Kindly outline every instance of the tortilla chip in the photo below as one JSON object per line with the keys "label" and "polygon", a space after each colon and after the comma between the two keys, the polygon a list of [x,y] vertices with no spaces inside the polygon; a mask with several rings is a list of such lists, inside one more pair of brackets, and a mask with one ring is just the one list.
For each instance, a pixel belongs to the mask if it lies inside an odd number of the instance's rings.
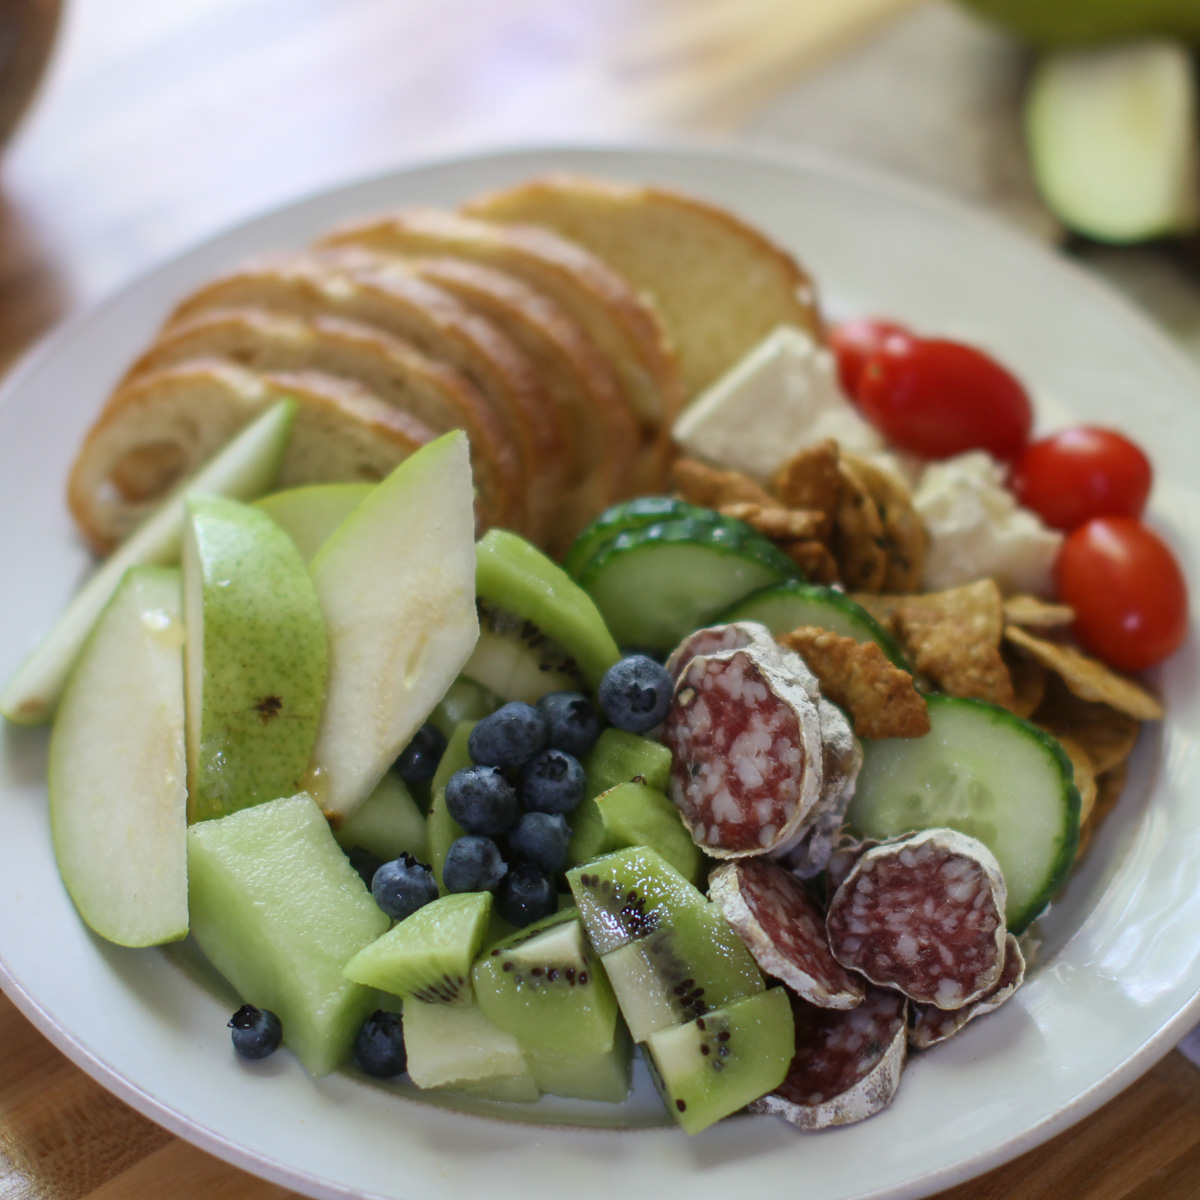
{"label": "tortilla chip", "polygon": [[889,595],[855,592],[850,594],[850,599],[865,609],[885,628],[894,633],[892,618],[897,608],[907,603],[922,598],[916,595]]}
{"label": "tortilla chip", "polygon": [[889,560],[883,522],[879,508],[862,478],[855,469],[842,461],[839,465],[841,484],[831,545],[842,578],[849,587],[874,594],[881,590],[887,574]]}
{"label": "tortilla chip", "polygon": [[1004,626],[1002,595],[993,579],[985,578],[969,584],[947,590],[905,597],[895,608],[918,608],[932,616],[961,623],[971,629],[973,638],[999,649]]}
{"label": "tortilla chip", "polygon": [[689,502],[700,506],[718,509],[725,505],[739,502],[759,505],[765,508],[779,507],[778,503],[750,477],[735,471],[720,470],[694,459],[680,458],[671,467],[670,482],[673,489]]}
{"label": "tortilla chip", "polygon": [[928,733],[931,727],[925,701],[916,690],[911,675],[893,665],[874,641],[861,642],[814,626],[802,626],[790,633],[779,635],[776,641],[800,654],[819,681],[822,694],[848,712],[856,735],[869,738],[918,737]]}
{"label": "tortilla chip", "polygon": [[1027,658],[1006,655],[1002,653],[1012,681],[1014,696],[1010,711],[1025,719],[1030,719],[1044,698],[1047,684],[1047,671],[1038,662]]}
{"label": "tortilla chip", "polygon": [[929,541],[929,536],[922,518],[913,505],[910,491],[904,483],[890,472],[860,456],[843,452],[842,459],[861,479],[879,508],[888,559],[888,565],[881,589],[889,593],[908,593],[920,588]]}
{"label": "tortilla chip", "polygon": [[1138,720],[1159,720],[1165,712],[1159,701],[1134,681],[1118,674],[1103,664],[1072,647],[1052,642],[1033,636],[1018,626],[1010,626],[1005,631],[1005,637],[1063,679],[1069,689],[1083,700],[1103,703]]}
{"label": "tortilla chip", "polygon": [[1138,737],[1139,722],[1107,705],[1081,700],[1054,674],[1047,679],[1045,694],[1034,715],[1034,721],[1056,737],[1069,737],[1083,748],[1088,755],[1098,776],[1107,773],[1123,763],[1132,751]]}
{"label": "tortilla chip", "polygon": [[1070,606],[1043,601],[1037,596],[1023,594],[1006,597],[1003,602],[1003,615],[1006,623],[1027,628],[1050,628],[1070,625],[1074,619],[1074,611]]}
{"label": "tortilla chip", "polygon": [[840,577],[836,561],[828,548],[821,541],[805,539],[778,542],[778,548],[800,567],[808,581],[824,585],[840,584]]}
{"label": "tortilla chip", "polygon": [[1075,784],[1080,794],[1081,803],[1080,814],[1081,825],[1087,821],[1093,809],[1098,791],[1095,773],[1089,757],[1083,748],[1078,743],[1067,737],[1059,736],[1057,740],[1072,763]]}
{"label": "tortilla chip", "polygon": [[790,508],[818,511],[824,515],[824,523],[820,536],[825,541],[831,534],[841,492],[841,477],[838,469],[839,453],[837,442],[833,439],[825,439],[799,450],[776,474],[771,489],[783,505]]}
{"label": "tortilla chip", "polygon": [[1076,863],[1081,858],[1095,831],[1115,806],[1125,785],[1127,774],[1127,766],[1123,763],[1113,769],[1097,777],[1097,794],[1087,822],[1082,825],[1076,857]]}
{"label": "tortilla chip", "polygon": [[746,501],[721,505],[718,511],[724,516],[743,521],[760,533],[773,540],[817,540],[824,523],[823,514],[813,510],[797,510],[784,508],[774,504],[768,507]]}

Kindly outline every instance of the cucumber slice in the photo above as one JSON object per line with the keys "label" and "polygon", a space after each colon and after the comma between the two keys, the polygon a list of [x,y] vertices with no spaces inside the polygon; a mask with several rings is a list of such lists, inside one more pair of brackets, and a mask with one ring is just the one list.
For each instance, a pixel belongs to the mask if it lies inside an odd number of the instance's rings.
{"label": "cucumber slice", "polygon": [[685,519],[657,523],[620,534],[596,553],[579,580],[594,600],[618,645],[662,653],[668,652],[687,634],[710,623],[714,615],[752,592],[800,575],[799,569],[771,543],[738,521]]}
{"label": "cucumber slice", "polygon": [[580,533],[565,555],[561,566],[574,578],[578,579],[596,552],[622,532],[640,528],[665,520],[718,516],[711,510],[702,508],[672,497],[645,496],[613,506],[603,512]]}
{"label": "cucumber slice", "polygon": [[1079,837],[1080,801],[1069,759],[1056,741],[1035,726],[994,705],[980,701],[937,695],[927,699],[932,732],[920,738],[864,741],[864,760],[847,819],[857,836],[884,839],[925,828],[948,827],[979,839],[996,855],[1008,889],[1008,930],[1018,935],[1038,915],[1065,880],[1073,862]]}
{"label": "cucumber slice", "polygon": [[714,619],[714,625],[741,621],[754,621],[765,625],[773,635],[789,632],[802,625],[817,626],[860,642],[874,641],[893,664],[911,673],[911,668],[893,638],[868,611],[840,591],[799,581],[791,581],[763,589],[739,601]]}

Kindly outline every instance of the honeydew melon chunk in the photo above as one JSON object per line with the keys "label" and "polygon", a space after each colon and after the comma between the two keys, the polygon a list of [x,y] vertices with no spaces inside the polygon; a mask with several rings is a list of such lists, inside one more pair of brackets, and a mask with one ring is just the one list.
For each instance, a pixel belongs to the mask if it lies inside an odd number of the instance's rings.
{"label": "honeydew melon chunk", "polygon": [[457,725],[448,740],[447,747],[431,783],[432,797],[427,822],[427,846],[430,863],[440,890],[444,891],[442,872],[446,856],[454,841],[466,833],[449,815],[445,802],[445,788],[450,776],[460,769],[472,765],[468,747],[469,735],[476,722],[464,721]]}
{"label": "honeydew melon chunk", "polygon": [[403,853],[409,853],[422,862],[428,859],[426,820],[403,781],[392,772],[387,772],[360,808],[334,831],[335,838],[346,852],[359,847],[385,861],[397,858]]}
{"label": "honeydew melon chunk", "polygon": [[293,488],[261,497],[254,505],[265,512],[282,527],[297,547],[306,563],[310,562],[327,540],[376,485],[369,483],[327,483]]}
{"label": "honeydew melon chunk", "polygon": [[1035,177],[1048,205],[1067,226],[1096,240],[1126,243],[1187,232],[1196,226],[1200,211],[1200,128],[1197,123],[1198,98],[1193,65],[1186,47],[1176,42],[1158,39],[1046,55],[1036,66],[1027,98],[1026,129]]}
{"label": "honeydew melon chunk", "polygon": [[50,822],[59,871],[82,917],[96,933],[123,946],[147,946],[182,939],[188,930],[182,601],[180,571],[165,567],[129,568],[85,643],[62,696],[50,743],[48,781]]}
{"label": "honeydew melon chunk", "polygon": [[359,952],[345,965],[346,978],[405,998],[432,1003],[470,1003],[472,967],[489,926],[493,898],[489,892],[450,894],[423,906]]}
{"label": "honeydew melon chunk", "polygon": [[615,1026],[612,1047],[592,1055],[563,1055],[526,1045],[526,1057],[538,1088],[544,1093],[565,1097],[621,1104],[626,1099],[631,1085],[632,1041],[623,1023],[618,1021]]}
{"label": "honeydew melon chunk", "polygon": [[463,1005],[430,1004],[412,999],[404,1005],[403,1022],[409,1078],[419,1088],[470,1088],[500,1086],[511,1088],[518,1086],[514,1081],[533,1079],[525,1053],[518,1040],[489,1021],[475,1003]]}
{"label": "honeydew melon chunk", "polygon": [[188,832],[189,896],[192,932],[201,950],[246,1002],[275,1011],[282,1022],[284,1041],[313,1076],[325,1075],[349,1059],[355,1033],[376,1006],[377,992],[345,978],[344,964],[387,930],[389,922],[335,841],[323,815],[310,796],[300,793],[192,826]]}
{"label": "honeydew melon chunk", "polygon": [[312,560],[311,571],[329,633],[329,668],[325,701],[309,778],[310,789],[329,817],[344,821],[360,806],[458,675],[479,637],[475,600],[474,492],[465,435],[455,430],[431,442],[398,466],[345,520]]}
{"label": "honeydew melon chunk", "polygon": [[294,544],[268,516],[246,504],[220,497],[194,496],[189,499],[183,561],[189,817],[194,822],[295,793],[303,784],[315,743],[325,687],[327,659],[325,625],[312,581]]}
{"label": "honeydew melon chunk", "polygon": [[278,474],[297,409],[293,400],[280,400],[249,424],[192,477],[177,488],[96,571],[72,600],[54,627],[28,658],[0,696],[0,714],[14,723],[33,725],[50,720],[72,667],[100,611],[105,607],[129,567],[139,565],[170,565],[178,561],[188,495],[204,493],[250,501],[268,491]]}

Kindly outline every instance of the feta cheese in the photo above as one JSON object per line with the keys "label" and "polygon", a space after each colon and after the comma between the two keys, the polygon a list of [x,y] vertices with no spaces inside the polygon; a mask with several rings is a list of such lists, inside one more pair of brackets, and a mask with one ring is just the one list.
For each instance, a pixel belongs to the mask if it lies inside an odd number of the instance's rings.
{"label": "feta cheese", "polygon": [[991,575],[1004,593],[1025,592],[1048,595],[1053,593],[1051,572],[1063,535],[1044,526],[1035,514],[1019,505],[1003,484],[1003,468],[986,452],[974,451],[928,465],[912,498],[930,534],[930,544],[926,559],[924,585],[928,590],[942,590]]}
{"label": "feta cheese", "polygon": [[746,474],[765,484],[801,447],[827,437],[835,438],[845,450],[868,454],[883,449],[883,439],[859,415],[839,388],[834,355],[799,329],[781,325],[683,411],[672,432],[686,454]]}

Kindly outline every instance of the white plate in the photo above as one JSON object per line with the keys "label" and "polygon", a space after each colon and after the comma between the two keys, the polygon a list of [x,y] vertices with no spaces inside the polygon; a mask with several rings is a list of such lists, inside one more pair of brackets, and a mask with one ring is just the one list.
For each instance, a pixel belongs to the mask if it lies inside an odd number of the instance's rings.
{"label": "white plate", "polygon": [[[427,1200],[487,1195],[492,1200],[668,1194],[702,1200],[803,1191],[827,1199],[922,1196],[1001,1163],[1084,1116],[1152,1065],[1200,1014],[1200,760],[1193,731],[1200,728],[1196,645],[1193,638],[1160,675],[1170,717],[1141,739],[1122,801],[1044,924],[1044,955],[1013,1003],[912,1063],[893,1107],[865,1124],[812,1136],[769,1118],[729,1120],[691,1140],[669,1126],[643,1075],[629,1111],[545,1100],[516,1124],[449,1110],[343,1076],[312,1082],[285,1053],[251,1068],[234,1061],[225,1027],[231,997],[204,985],[163,953],[122,951],[91,938],[76,916],[54,868],[45,810],[44,732],[5,729],[0,751],[0,984],[27,1015],[78,1064],[149,1117],[234,1163],[315,1197],[361,1195]],[[987,346],[1036,388],[1079,417],[1130,429],[1151,454],[1158,473],[1152,516],[1180,553],[1195,595],[1199,595],[1200,502],[1194,463],[1200,440],[1200,381],[1150,324],[1078,271],[1010,232],[948,203],[838,167],[692,150],[535,150],[444,162],[345,187],[250,222],[169,262],[57,334],[8,382],[0,409],[0,554],[5,570],[0,678],[8,677],[78,583],[87,563],[62,506],[63,481],[74,449],[111,385],[177,298],[250,253],[302,244],[340,220],[398,203],[452,204],[478,191],[554,167],[679,186],[728,206],[796,250],[834,310],[894,315],[921,329],[967,336]]]}

